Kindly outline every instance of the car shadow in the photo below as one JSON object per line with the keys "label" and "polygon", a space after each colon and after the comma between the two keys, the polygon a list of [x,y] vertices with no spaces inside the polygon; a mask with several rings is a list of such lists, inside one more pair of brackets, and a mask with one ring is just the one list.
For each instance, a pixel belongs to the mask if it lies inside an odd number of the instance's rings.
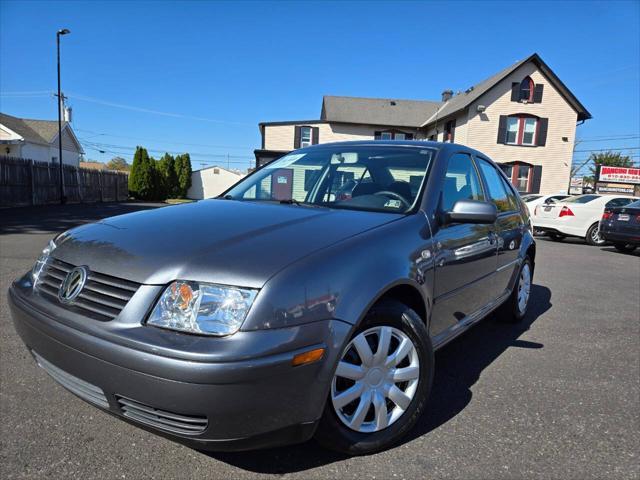
{"label": "car shadow", "polygon": [[[539,317],[551,308],[551,291],[546,287],[539,285],[533,285],[528,313],[520,323],[514,324],[504,322],[497,314],[493,314],[456,339],[436,353],[436,370],[432,392],[426,410],[413,429],[402,441],[403,444],[426,434],[442,425],[460,413],[470,403],[472,396],[471,388],[478,380],[483,370],[509,348],[542,349],[542,344],[518,339]],[[256,473],[283,474],[303,471],[345,459],[347,456],[324,449],[312,440],[303,444],[249,452],[202,452],[207,455],[236,467]]]}
{"label": "car shadow", "polygon": [[602,251],[615,253],[621,255],[639,256],[640,258],[640,247],[639,247],[634,250],[630,252],[621,252],[614,247],[608,247],[610,246],[601,248]]}

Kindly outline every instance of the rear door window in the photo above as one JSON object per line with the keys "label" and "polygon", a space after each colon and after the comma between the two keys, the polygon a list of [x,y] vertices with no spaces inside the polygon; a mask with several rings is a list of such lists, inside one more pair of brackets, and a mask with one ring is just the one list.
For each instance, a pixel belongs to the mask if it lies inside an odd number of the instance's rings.
{"label": "rear door window", "polygon": [[517,202],[510,190],[506,187],[505,182],[495,167],[485,160],[481,159],[478,159],[478,164],[487,184],[488,192],[491,197],[491,201],[495,204],[499,213],[517,210]]}

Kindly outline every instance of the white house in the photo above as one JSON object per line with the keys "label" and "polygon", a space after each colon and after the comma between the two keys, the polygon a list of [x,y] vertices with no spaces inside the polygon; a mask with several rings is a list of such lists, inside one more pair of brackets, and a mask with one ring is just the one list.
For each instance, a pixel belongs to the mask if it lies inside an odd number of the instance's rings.
{"label": "white house", "polygon": [[192,183],[187,193],[187,198],[195,200],[216,197],[244,177],[241,173],[229,170],[216,166],[206,168],[192,172]]}
{"label": "white house", "polygon": [[[59,162],[58,133],[58,121],[23,119],[0,113],[0,155],[21,158],[41,162]],[[77,167],[84,152],[69,122],[62,122],[62,157],[65,164]]]}

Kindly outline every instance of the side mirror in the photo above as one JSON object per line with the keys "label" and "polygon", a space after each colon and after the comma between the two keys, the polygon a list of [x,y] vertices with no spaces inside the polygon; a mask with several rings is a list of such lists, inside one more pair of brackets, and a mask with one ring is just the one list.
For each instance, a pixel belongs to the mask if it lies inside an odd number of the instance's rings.
{"label": "side mirror", "polygon": [[496,206],[492,203],[483,201],[462,199],[455,202],[452,209],[444,213],[445,224],[456,223],[485,224],[491,224],[495,222],[498,214]]}

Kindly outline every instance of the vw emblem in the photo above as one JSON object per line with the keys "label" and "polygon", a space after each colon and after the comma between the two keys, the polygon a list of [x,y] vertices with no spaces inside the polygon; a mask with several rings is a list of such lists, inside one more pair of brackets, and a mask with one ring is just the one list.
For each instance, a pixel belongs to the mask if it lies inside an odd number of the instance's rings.
{"label": "vw emblem", "polygon": [[86,282],[88,276],[88,272],[87,268],[83,266],[79,266],[74,268],[69,272],[59,288],[58,296],[61,302],[66,303],[70,303],[78,297],[82,290]]}

